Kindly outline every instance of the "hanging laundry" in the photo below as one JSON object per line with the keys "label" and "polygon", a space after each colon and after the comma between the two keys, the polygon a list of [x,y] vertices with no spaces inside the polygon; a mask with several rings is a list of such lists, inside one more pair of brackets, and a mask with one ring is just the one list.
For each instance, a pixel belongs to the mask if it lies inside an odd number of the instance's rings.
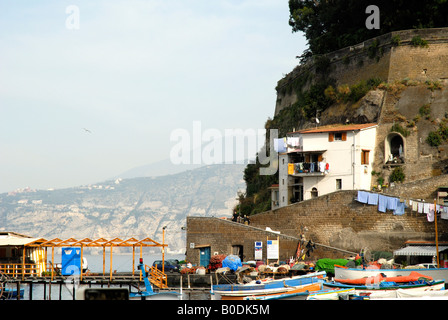
{"label": "hanging laundry", "polygon": [[387,206],[387,202],[388,197],[383,195],[379,195],[378,202],[378,211],[382,212],[386,212]]}
{"label": "hanging laundry", "polygon": [[445,207],[445,206],[440,209],[442,209],[441,212],[441,219],[443,219],[448,220],[448,207]]}
{"label": "hanging laundry", "polygon": [[418,213],[423,213],[423,205],[425,205],[421,202],[418,202]]}
{"label": "hanging laundry", "polygon": [[364,191],[358,191],[357,201],[363,203],[367,203],[368,201],[369,193]]}
{"label": "hanging laundry", "polygon": [[378,205],[378,194],[374,193],[369,193],[368,198],[368,204],[371,205]]}
{"label": "hanging laundry", "polygon": [[428,222],[434,222],[434,213],[435,215],[434,205],[432,204],[428,204],[429,206],[428,205],[429,209],[429,212],[427,214],[427,218]]}
{"label": "hanging laundry", "polygon": [[314,163],[310,163],[310,169],[309,169],[311,173],[315,171],[315,164]]}
{"label": "hanging laundry", "polygon": [[330,171],[329,167],[329,163],[326,163],[325,166],[325,172],[328,173],[329,173],[329,169]]}
{"label": "hanging laundry", "polygon": [[424,203],[423,206],[423,213],[428,214],[430,209],[429,210],[429,206],[430,204],[428,203]]}
{"label": "hanging laundry", "polygon": [[288,175],[293,175],[294,173],[294,164],[292,163],[288,163]]}
{"label": "hanging laundry", "polygon": [[274,150],[279,153],[283,153],[286,152],[286,146],[284,137],[279,139],[274,139]]}
{"label": "hanging laundry", "polygon": [[321,162],[323,161],[319,162],[319,172],[324,172],[325,170],[325,162]]}
{"label": "hanging laundry", "polygon": [[396,208],[393,213],[395,215],[403,215],[405,213],[406,203],[404,202],[397,202]]}
{"label": "hanging laundry", "polygon": [[297,163],[293,164],[295,165],[296,174],[297,173],[303,172],[304,168],[303,163]]}
{"label": "hanging laundry", "polygon": [[412,201],[412,211],[417,212],[418,208],[418,202],[414,201]]}
{"label": "hanging laundry", "polygon": [[296,147],[300,146],[300,141],[299,137],[288,137],[287,140],[287,145],[291,146],[292,147]]}
{"label": "hanging laundry", "polygon": [[399,199],[397,198],[392,197],[388,197],[387,202],[387,210],[396,210],[397,206],[397,204],[399,201]]}

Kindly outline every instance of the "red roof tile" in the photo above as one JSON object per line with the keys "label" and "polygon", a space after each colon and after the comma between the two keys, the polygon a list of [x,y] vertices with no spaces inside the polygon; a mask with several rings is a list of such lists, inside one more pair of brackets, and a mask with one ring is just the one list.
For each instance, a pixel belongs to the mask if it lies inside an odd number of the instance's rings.
{"label": "red roof tile", "polygon": [[359,124],[337,125],[331,125],[314,128],[301,130],[293,133],[301,133],[303,134],[308,133],[331,132],[350,131],[356,130],[360,130],[376,126],[378,125],[375,123],[367,123],[365,124]]}

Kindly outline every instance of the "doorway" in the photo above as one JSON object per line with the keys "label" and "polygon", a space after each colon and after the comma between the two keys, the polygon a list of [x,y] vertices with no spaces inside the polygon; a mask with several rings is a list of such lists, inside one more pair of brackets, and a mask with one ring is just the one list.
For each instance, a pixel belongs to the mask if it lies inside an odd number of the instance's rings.
{"label": "doorway", "polygon": [[313,187],[311,191],[311,198],[314,199],[318,197],[318,192],[317,188]]}
{"label": "doorway", "polygon": [[211,251],[210,247],[202,247],[204,248],[200,248],[200,265],[206,268],[208,267],[210,261],[211,255]]}
{"label": "doorway", "polygon": [[386,137],[385,144],[385,163],[403,163],[405,156],[405,141],[402,135],[396,132],[392,132]]}
{"label": "doorway", "polygon": [[232,254],[237,256],[242,260],[240,261],[244,261],[244,257],[243,246],[241,245],[233,245],[232,248]]}

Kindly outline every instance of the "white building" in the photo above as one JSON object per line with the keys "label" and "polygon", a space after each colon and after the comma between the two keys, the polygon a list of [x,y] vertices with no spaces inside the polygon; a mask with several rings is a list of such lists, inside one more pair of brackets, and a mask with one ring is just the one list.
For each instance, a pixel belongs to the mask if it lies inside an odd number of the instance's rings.
{"label": "white building", "polygon": [[374,156],[377,124],[363,124],[339,125],[326,126],[289,133],[286,137],[276,141],[277,150],[285,152],[279,152],[279,169],[278,206],[273,204],[272,209],[285,206],[294,202],[299,202],[340,190],[369,190],[371,186],[371,179],[372,163]]}

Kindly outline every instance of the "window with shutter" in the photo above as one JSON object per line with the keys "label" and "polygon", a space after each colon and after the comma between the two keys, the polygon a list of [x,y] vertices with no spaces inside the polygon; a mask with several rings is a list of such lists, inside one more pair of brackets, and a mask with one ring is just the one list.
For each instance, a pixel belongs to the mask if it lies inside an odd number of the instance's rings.
{"label": "window with shutter", "polygon": [[370,150],[362,150],[361,155],[361,163],[362,165],[366,165],[369,164],[369,156]]}

